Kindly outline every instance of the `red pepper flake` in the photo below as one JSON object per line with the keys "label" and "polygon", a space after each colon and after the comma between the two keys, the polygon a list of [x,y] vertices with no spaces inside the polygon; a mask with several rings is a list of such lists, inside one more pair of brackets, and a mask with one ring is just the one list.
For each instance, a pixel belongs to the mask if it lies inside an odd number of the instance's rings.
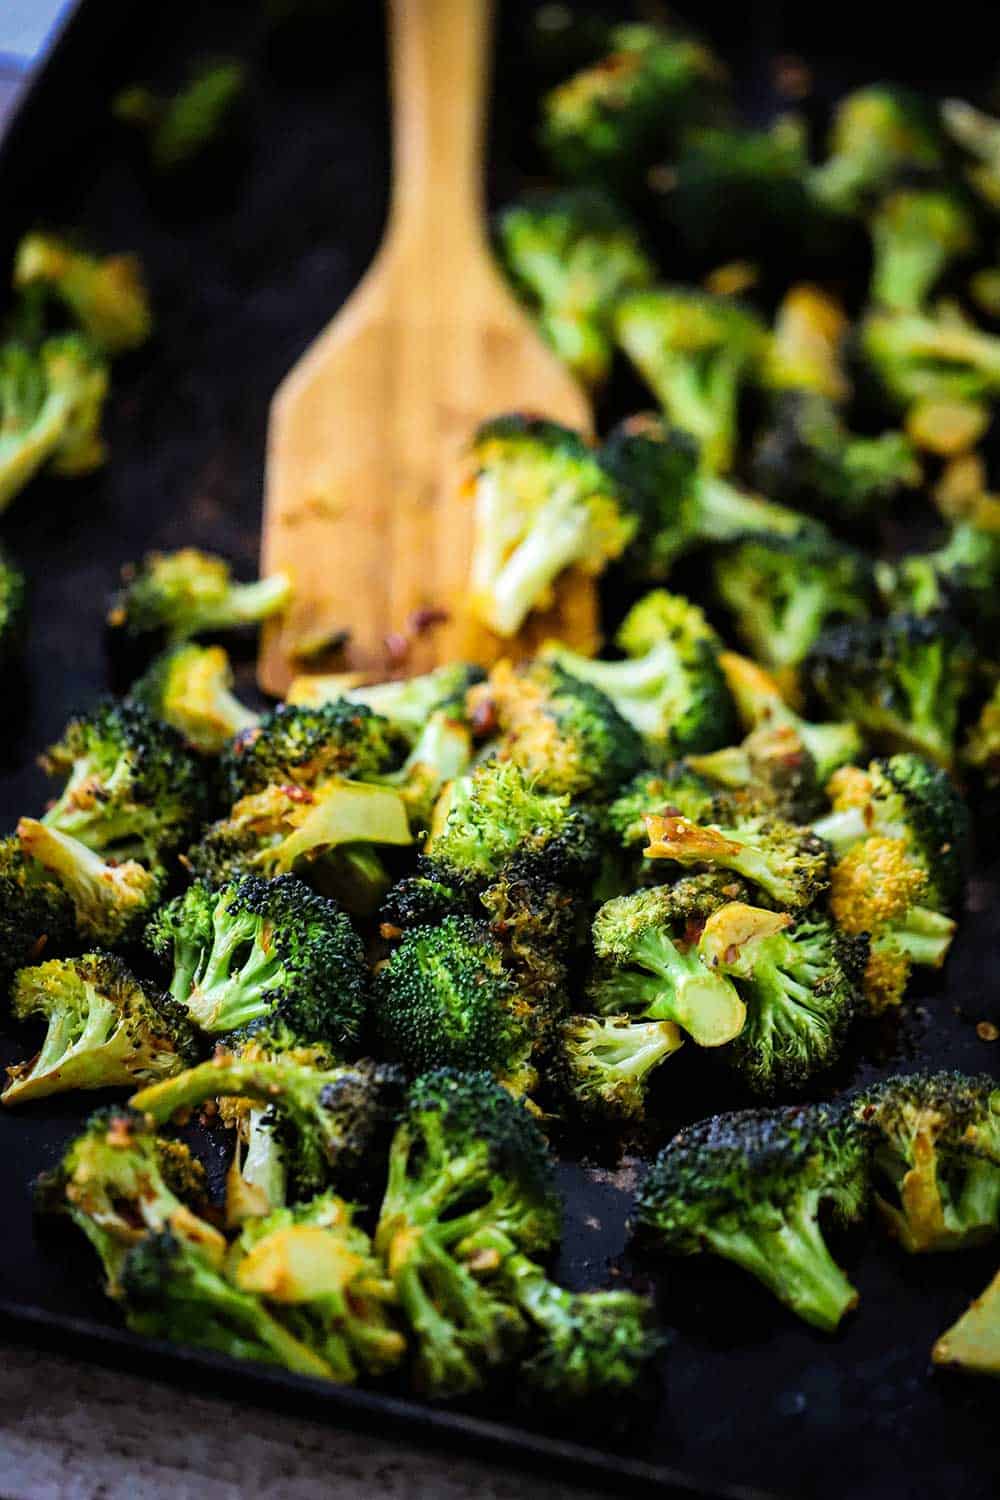
{"label": "red pepper flake", "polygon": [[471,713],[471,726],[473,733],[476,738],[490,737],[498,730],[498,717],[495,701],[488,697],[480,697]]}
{"label": "red pepper flake", "polygon": [[399,632],[392,632],[384,638],[384,643],[389,660],[394,664],[401,663],[409,656],[411,643],[409,637]]}
{"label": "red pepper flake", "polygon": [[313,793],[308,789],[292,783],[281,787],[282,794],[290,801],[294,803],[311,804],[315,799]]}
{"label": "red pepper flake", "polygon": [[451,619],[450,612],[444,608],[432,606],[427,606],[414,610],[409,617],[409,627],[412,633],[418,636],[424,634],[435,626],[446,623]]}

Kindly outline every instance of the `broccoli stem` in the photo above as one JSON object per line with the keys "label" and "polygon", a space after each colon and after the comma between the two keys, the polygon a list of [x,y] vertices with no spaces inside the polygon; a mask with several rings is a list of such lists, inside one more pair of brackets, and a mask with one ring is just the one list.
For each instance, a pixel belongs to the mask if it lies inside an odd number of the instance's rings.
{"label": "broccoli stem", "polygon": [[780,1224],[763,1226],[753,1232],[734,1230],[724,1234],[714,1231],[709,1234],[710,1242],[719,1254],[733,1261],[754,1275],[781,1301],[811,1325],[829,1332],[835,1331],[845,1314],[858,1303],[858,1294],[831,1256],[818,1226],[819,1199],[811,1193],[789,1205]]}
{"label": "broccoli stem", "polygon": [[22,818],[18,825],[18,837],[24,852],[57,878],[72,900],[80,930],[107,943],[116,941],[140,909],[152,900],[156,884],[156,878],[134,861],[107,863],[80,841],[37,820]]}
{"label": "broccoli stem", "polygon": [[914,906],[907,909],[904,922],[900,927],[892,926],[891,933],[893,940],[917,965],[938,968],[943,964],[949,950],[957,926],[951,918],[925,907]]}
{"label": "broccoli stem", "polygon": [[492,1301],[470,1274],[437,1244],[433,1233],[424,1229],[402,1228],[393,1236],[388,1255],[389,1269],[398,1291],[401,1306],[418,1339],[417,1368],[419,1381],[429,1393],[457,1395],[475,1389],[482,1383],[479,1370],[465,1348],[488,1364],[499,1363],[505,1351]]}
{"label": "broccoli stem", "polygon": [[254,624],[280,610],[290,595],[290,583],[285,575],[280,573],[250,583],[230,585],[223,598],[213,605],[206,602],[194,608],[192,616],[186,619],[172,631],[172,643],[177,644],[191,635]]}
{"label": "broccoli stem", "polygon": [[632,962],[660,978],[664,985],[643,1009],[643,1016],[650,1020],[671,1020],[688,1032],[699,1045],[708,1047],[721,1045],[733,1039],[743,1028],[746,1014],[744,1006],[732,984],[722,976],[711,972],[701,961],[695,946],[682,953],[662,930],[647,929],[633,947],[630,956]]}
{"label": "broccoli stem", "polygon": [[616,1079],[642,1080],[664,1058],[678,1049],[679,1034],[661,1023],[649,1021],[622,1026],[609,1025],[602,1027],[599,1033],[591,1033],[593,1040],[578,1063],[606,1075],[610,1084]]}
{"label": "broccoli stem", "polygon": [[589,521],[587,510],[571,487],[552,493],[532,525],[530,531],[507,558],[493,582],[490,598],[485,601],[485,623],[505,638],[515,635],[530,612],[549,598],[553,581],[578,558],[585,542]]}
{"label": "broccoli stem", "polygon": [[875,260],[872,278],[872,299],[875,303],[900,311],[918,312],[927,293],[941,273],[949,258],[948,252],[928,235],[919,242],[895,237],[883,240]]}
{"label": "broccoli stem", "polygon": [[135,1080],[124,1061],[132,1051],[132,1043],[114,1005],[92,988],[88,988],[87,1010],[85,1015],[69,1007],[59,1009],[49,1017],[47,1032],[39,1053],[22,1071],[12,1071],[12,1080],[2,1094],[2,1103],[10,1105],[80,1088],[127,1086]]}
{"label": "broccoli stem", "polygon": [[[282,974],[281,961],[268,942],[268,932],[255,915],[244,913],[234,918],[222,906],[216,906],[213,922],[213,943],[204,967],[185,1002],[192,1019],[205,1032],[229,1031],[246,1025],[269,1012],[276,982]],[[243,959],[234,974],[234,961],[238,958]]]}
{"label": "broccoli stem", "polygon": [[698,522],[696,530],[707,541],[727,541],[742,535],[752,535],[760,532],[793,535],[802,529],[802,517],[794,511],[766,500],[757,495],[743,492],[729,482],[716,475],[702,473],[695,479],[694,496]]}
{"label": "broccoli stem", "polygon": [[247,1146],[241,1169],[241,1175],[246,1182],[260,1190],[272,1209],[284,1207],[287,1196],[287,1174],[282,1148],[272,1129],[268,1109],[250,1109],[247,1125]]}
{"label": "broccoli stem", "polygon": [[175,1077],[161,1081],[137,1093],[130,1102],[135,1109],[151,1115],[157,1123],[166,1123],[180,1109],[196,1107],[211,1098],[229,1096],[250,1099],[268,1105],[280,1096],[285,1078],[285,1071],[280,1063],[262,1061],[247,1063],[226,1056],[214,1058],[187,1070]]}

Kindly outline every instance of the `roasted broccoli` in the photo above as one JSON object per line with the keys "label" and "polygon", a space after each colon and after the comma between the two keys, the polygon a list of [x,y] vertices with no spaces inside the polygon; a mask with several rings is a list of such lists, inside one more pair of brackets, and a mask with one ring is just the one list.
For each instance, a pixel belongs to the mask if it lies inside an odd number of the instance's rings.
{"label": "roasted broccoli", "polygon": [[858,1294],[831,1256],[819,1226],[820,1211],[828,1205],[837,1219],[846,1223],[861,1218],[868,1194],[867,1154],[862,1131],[845,1108],[822,1104],[721,1114],[681,1131],[662,1151],[645,1182],[638,1199],[639,1225],[651,1242],[668,1253],[686,1255],[706,1250],[744,1267],[802,1319],[825,1331],[833,1331],[858,1301]]}
{"label": "roasted broccoli", "polygon": [[[819,782],[823,784],[838,767],[857,758],[861,754],[862,740],[854,723],[813,723],[803,719],[788,706],[775,679],[756,663],[735,653],[726,651],[720,654],[719,660],[739,716],[747,730],[788,728],[794,731],[812,758]],[[682,808],[687,816],[695,816]]]}
{"label": "roasted broccoli", "polygon": [[[678,813],[696,822],[709,821],[716,815],[719,787],[709,778],[696,771],[687,762],[673,762],[662,772],[641,771],[609,806],[607,817],[609,831],[617,847],[628,854],[641,854],[648,842],[645,818],[651,814],[669,815]],[[637,879],[655,879],[658,873],[647,860],[641,859],[635,867]]]}
{"label": "roasted broccoli", "polygon": [[928,552],[906,554],[896,564],[881,562],[877,568],[879,585],[891,608],[897,610],[909,610],[918,615],[947,611],[960,618],[970,630],[988,631],[1000,608],[1000,532],[963,522],[954,526],[944,544]]}
{"label": "roasted broccoli", "polygon": [[634,605],[617,632],[616,643],[629,659],[611,662],[591,660],[556,643],[547,643],[543,655],[607,695],[624,718],[641,734],[650,757],[658,763],[689,752],[710,750],[728,742],[734,729],[731,699],[717,658],[722,644],[699,607],[680,596],[656,589]]}
{"label": "roasted broccoli", "polygon": [[502,637],[515,635],[531,611],[549,605],[555,581],[569,567],[597,575],[627,548],[638,523],[615,481],[577,432],[541,418],[509,414],[492,420],[479,427],[470,450],[474,472],[470,486],[475,506],[475,528],[470,581],[472,610],[483,624]]}
{"label": "roasted broccoli", "polygon": [[828,884],[829,856],[825,845],[811,829],[736,804],[722,810],[727,824],[714,823],[701,825],[683,816],[648,815],[646,821],[649,844],[643,853],[647,859],[668,859],[685,866],[700,865],[731,871],[756,885],[782,909],[798,912],[806,910],[824,897]]}
{"label": "roasted broccoli", "polygon": [[123,569],[122,586],[111,603],[106,621],[113,635],[142,640],[161,638],[174,645],[204,633],[227,631],[258,623],[285,608],[292,592],[289,577],[280,573],[253,583],[239,584],[233,580],[229,564],[222,558],[189,546],[171,553],[151,552],[140,563]]}
{"label": "roasted broccoli", "polygon": [[167,875],[161,866],[148,867],[135,860],[112,855],[104,858],[81,841],[33,818],[20,818],[16,833],[24,860],[34,870],[45,871],[45,879],[56,881],[68,898],[77,935],[85,941],[108,945],[129,941],[139,933],[161,900]]}
{"label": "roasted broccoli", "polygon": [[545,1140],[528,1111],[487,1074],[440,1070],[423,1075],[412,1086],[391,1146],[387,1184],[374,1242],[395,1284],[401,1309],[415,1342],[415,1380],[425,1393],[439,1396],[470,1391],[481,1386],[488,1371],[504,1361],[524,1338],[524,1323],[515,1309],[476,1279],[462,1255],[462,1243],[487,1230],[503,1233],[517,1250],[529,1254],[548,1250],[559,1233],[560,1210]]}
{"label": "roasted broccoli", "polygon": [[15,342],[0,346],[0,512],[45,465],[50,472],[69,477],[92,471],[104,462],[105,452],[99,430],[108,384],[107,365],[85,338],[75,334],[48,337],[36,353]]}
{"label": "roasted broccoli", "polygon": [[226,1033],[266,1017],[283,1021],[305,1041],[324,1041],[341,1048],[356,1043],[366,1007],[367,988],[363,949],[347,917],[334,902],[315,893],[292,874],[268,881],[249,876],[214,891],[197,883],[158,912],[146,937],[152,951],[174,967],[169,991],[201,1032]]}
{"label": "roasted broccoli", "polygon": [[841,303],[827,291],[808,283],[797,283],[788,290],[777,309],[771,336],[760,373],[764,384],[777,393],[797,393],[817,395],[839,404],[846,400],[852,390],[844,365],[844,346],[850,323]]}
{"label": "roasted broccoli", "polygon": [[689,756],[686,763],[693,772],[725,791],[745,793],[753,804],[769,810],[791,822],[807,823],[823,805],[823,793],[814,760],[798,731],[790,724],[764,724],[751,731],[741,742],[708,753]]}
{"label": "roasted broccoli", "polygon": [[611,1016],[575,1015],[565,1022],[560,1033],[557,1068],[560,1087],[572,1106],[587,1118],[635,1124],[643,1120],[650,1077],[657,1066],[683,1046],[683,1032],[671,1021],[632,1021],[627,1015]]}
{"label": "roasted broccoli", "polygon": [[738,634],[761,662],[775,670],[791,670],[803,662],[824,627],[840,619],[866,619],[874,600],[874,572],[866,555],[839,542],[811,537],[750,536],[722,548],[714,560],[713,573],[717,595],[730,612]]}
{"label": "roasted broccoli", "polygon": [[733,1065],[754,1092],[769,1095],[803,1088],[814,1075],[837,1062],[856,1011],[867,954],[866,937],[845,937],[822,913],[807,914],[793,925],[789,916],[733,902],[717,910],[707,920],[698,943],[699,956],[713,971],[731,977],[746,1002],[747,1022],[731,1049]]}
{"label": "roasted broccoli", "polygon": [[499,239],[507,271],[538,320],[540,330],[553,349],[587,387],[597,387],[607,378],[612,360],[611,317],[615,303],[623,294],[652,284],[656,274],[633,229],[614,202],[597,192],[582,191],[532,198],[506,209],[499,219]]}
{"label": "roasted broccoli", "polygon": [[943,165],[943,141],[932,114],[921,98],[881,83],[856,90],[842,98],[837,106],[829,136],[827,160],[811,174],[811,189],[822,204],[836,213],[861,214],[867,204],[905,175],[921,172],[932,172]]}
{"label": "roasted broccoli", "polygon": [[423,675],[362,685],[355,673],[303,676],[293,680],[287,695],[286,703],[315,708],[340,700],[362,705],[380,718],[388,721],[396,732],[402,735],[411,749],[421,737],[430,717],[435,711],[447,709],[457,717],[463,715],[467,691],[486,676],[481,668],[465,661],[443,665]]}
{"label": "roasted broccoli", "polygon": [[746,1008],[733,984],[706,964],[699,953],[698,935],[713,902],[707,898],[701,910],[669,886],[659,886],[610,900],[599,909],[593,925],[593,946],[599,965],[586,993],[591,1009],[606,1016],[628,1015],[646,1021],[670,1020],[685,1031],[699,1046],[718,1047],[738,1036],[746,1023]]}
{"label": "roasted broccoli", "polygon": [[946,769],[954,763],[961,705],[969,687],[973,664],[972,644],[965,632],[946,614],[920,616],[898,612],[879,620],[856,620],[828,629],[816,642],[805,668],[815,692],[833,712],[853,721],[876,745],[918,751]]}
{"label": "roasted broccoli", "polygon": [[490,722],[498,731],[494,752],[501,761],[514,763],[537,791],[605,801],[643,764],[643,745],[633,719],[594,676],[589,659],[555,650],[517,670],[506,660],[494,667],[488,680],[470,692],[471,716]]}
{"label": "roasted broccoli", "polygon": [[0,672],[6,667],[19,650],[22,638],[25,618],[26,584],[25,576],[4,551],[0,550]]}
{"label": "roasted broccoli", "polygon": [[[931,1359],[935,1365],[961,1369],[969,1373],[1000,1376],[1000,1271],[982,1293],[974,1300],[958,1320],[934,1343]],[[1000,186],[996,194],[1000,201]]]}
{"label": "roasted broccoli", "polygon": [[167,173],[188,167],[228,132],[247,84],[246,68],[235,59],[209,63],[199,68],[173,96],[161,96],[142,85],[132,85],[119,92],[113,101],[113,113],[118,120],[140,129],[145,135],[151,161],[157,171]]}
{"label": "roasted broccoli", "polygon": [[861,1093],[855,1101],[855,1115],[872,1137],[876,1202],[888,1227],[910,1253],[960,1249],[993,1238],[1000,1227],[1000,1092],[993,1077],[941,1072],[894,1076]]}
{"label": "roasted broccoli", "polygon": [[42,867],[26,857],[17,837],[0,838],[0,1009],[7,997],[10,981],[17,970],[45,958],[59,956],[73,948],[75,939],[75,921],[73,904],[62,885],[50,878]]}
{"label": "roasted broccoli", "polygon": [[46,1035],[36,1055],[8,1069],[9,1080],[1,1100],[9,1106],[66,1091],[124,1086],[154,1081],[181,1071],[197,1059],[197,1044],[182,1008],[135,977],[119,958],[100,952],[73,959],[54,959],[38,966],[21,969],[14,979],[11,1008],[16,1019],[25,1020],[38,1016],[46,1022]]}
{"label": "roasted broccoli", "polygon": [[860,328],[860,350],[890,398],[901,407],[925,401],[972,402],[994,400],[1000,390],[1000,337],[983,331],[950,306],[936,312],[876,311],[869,314]]}
{"label": "roasted broccoli", "polygon": [[131,351],[147,341],[152,330],[152,316],[139,262],[134,256],[118,255],[98,259],[48,234],[31,233],[22,240],[16,252],[13,277],[14,289],[24,292],[37,288],[60,302],[92,342],[112,356]]}
{"label": "roasted broccoli", "polygon": [[702,465],[710,472],[725,472],[732,464],[737,436],[738,410],[741,384],[764,355],[767,331],[754,313],[734,302],[692,289],[664,288],[633,293],[619,301],[614,317],[618,341],[656,397],[671,424],[692,436],[699,443]]}
{"label": "roasted broccoli", "polygon": [[233,674],[226,652],[219,646],[206,647],[189,643],[174,648],[157,658],[140,680],[133,685],[129,696],[144,705],[156,717],[176,729],[187,743],[203,753],[212,754],[220,752],[236,734],[254,728],[259,722],[259,716],[243,705],[232,692]]}
{"label": "roasted broccoli", "polygon": [[898,189],[882,201],[870,222],[874,255],[870,295],[875,304],[899,311],[919,312],[950,261],[970,255],[977,248],[973,214],[958,195],[938,189]]}

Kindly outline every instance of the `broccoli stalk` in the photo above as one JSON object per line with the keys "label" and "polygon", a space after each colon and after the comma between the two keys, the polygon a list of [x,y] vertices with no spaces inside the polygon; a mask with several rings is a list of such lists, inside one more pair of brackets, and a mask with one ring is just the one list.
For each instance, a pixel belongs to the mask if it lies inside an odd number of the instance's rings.
{"label": "broccoli stalk", "polygon": [[19,345],[9,344],[0,348],[0,512],[47,463],[54,472],[69,476],[88,472],[104,462],[104,449],[99,437],[100,416],[108,384],[106,366],[88,343],[77,334],[47,338],[36,355]]}
{"label": "broccoli stalk", "polygon": [[[935,1365],[961,1369],[969,1373],[1000,1376],[1000,1271],[983,1293],[973,1301],[960,1318],[934,1343],[931,1359]],[[996,195],[1000,202],[1000,186]]]}
{"label": "broccoli stalk", "polygon": [[586,1116],[636,1123],[644,1117],[647,1087],[654,1069],[683,1046],[683,1032],[671,1021],[634,1021],[625,1016],[598,1016],[576,1015],[564,1024],[560,1039],[560,1081],[571,1102]]}
{"label": "broccoli stalk", "polygon": [[27,860],[35,862],[59,883],[72,904],[76,928],[83,939],[109,945],[129,939],[151,916],[162,894],[164,875],[161,869],[149,869],[134,860],[104,860],[80,841],[31,818],[21,818],[17,827],[17,837],[23,854]]}
{"label": "broccoli stalk", "polygon": [[152,714],[178,731],[187,743],[203,753],[212,754],[220,752],[236,734],[256,728],[261,717],[245,707],[232,693],[233,675],[231,666],[224,648],[185,644],[159,657],[131,690],[130,697],[144,704]]}
{"label": "broccoli stalk", "polygon": [[994,209],[1000,207],[1000,120],[960,100],[950,99],[942,102],[941,113],[945,129],[954,142],[974,158],[966,170],[967,180],[987,205]]}

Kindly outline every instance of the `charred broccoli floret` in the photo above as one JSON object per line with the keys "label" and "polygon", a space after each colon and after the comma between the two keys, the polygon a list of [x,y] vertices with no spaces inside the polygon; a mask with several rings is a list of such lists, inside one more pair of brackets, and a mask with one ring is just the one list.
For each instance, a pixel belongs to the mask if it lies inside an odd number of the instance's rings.
{"label": "charred broccoli floret", "polygon": [[718,1047],[738,1036],[746,1023],[746,1008],[733,984],[702,961],[697,936],[713,903],[711,892],[700,911],[668,886],[659,886],[610,900],[599,909],[593,925],[593,948],[600,965],[587,991],[590,1006],[600,1014],[614,1016],[626,1014],[647,1021],[669,1020],[684,1030],[699,1046]]}
{"label": "charred broccoli floret", "polygon": [[144,344],[152,332],[152,316],[139,262],[133,255],[115,255],[98,259],[49,234],[31,233],[21,241],[15,256],[13,283],[17,291],[38,289],[60,302],[95,345],[116,356]]}
{"label": "charred broccoli floret", "polygon": [[405,752],[405,741],[389,720],[364,705],[340,700],[315,707],[281,704],[265,715],[258,725],[238,736],[225,756],[224,766],[234,798],[281,785],[312,788],[332,777],[354,777],[365,781],[391,770]]}
{"label": "charred broccoli floret", "polygon": [[857,1096],[854,1113],[873,1139],[873,1159],[877,1205],[891,1231],[910,1253],[959,1249],[993,1238],[1000,1227],[1000,1092],[993,1077],[941,1072],[893,1076]]}
{"label": "charred broccoli floret", "polygon": [[736,442],[740,386],[766,349],[766,330],[755,314],[735,302],[692,289],[666,288],[635,292],[619,301],[615,316],[615,328],[618,341],[656,397],[671,424],[690,434],[698,442],[703,466],[710,472],[723,472],[731,466]]}
{"label": "charred broccoli floret", "polygon": [[880,620],[855,620],[829,629],[817,640],[806,666],[814,690],[832,711],[854,722],[874,743],[919,752],[947,769],[955,761],[960,706],[969,686],[973,663],[971,642],[963,630],[946,614],[922,616],[898,612]]}
{"label": "charred broccoli floret", "polygon": [[643,745],[632,719],[594,677],[590,660],[555,650],[517,670],[506,660],[495,666],[488,680],[470,693],[471,714],[496,725],[499,735],[495,749],[496,756],[517,766],[538,791],[606,801],[643,764]]}
{"label": "charred broccoli floret", "polygon": [[[739,716],[745,728],[751,731],[786,728],[793,731],[813,760],[818,781],[823,785],[838,767],[857,758],[863,746],[860,735],[854,723],[813,723],[803,719],[788,706],[775,679],[756,663],[735,653],[726,651],[720,654],[719,660]],[[682,807],[687,816],[695,816]]]}
{"label": "charred broccoli floret", "polygon": [[828,159],[812,173],[811,188],[822,204],[838,213],[856,214],[903,175],[922,171],[931,172],[943,165],[943,140],[930,111],[920,97],[882,83],[858,89],[842,98],[836,108],[828,142]]}
{"label": "charred broccoli floret", "polygon": [[722,810],[727,822],[702,825],[682,816],[648,815],[646,821],[649,843],[643,854],[648,859],[668,859],[684,866],[701,865],[734,872],[758,887],[782,909],[801,912],[816,904],[825,894],[828,884],[829,855],[825,845],[809,828],[737,805]]}
{"label": "charred broccoli floret", "polygon": [[925,312],[875,311],[863,322],[860,335],[861,351],[890,398],[901,407],[924,401],[990,402],[1000,390],[1000,337],[981,330],[950,308],[932,314]]}
{"label": "charred broccoli floret", "polygon": [[16,837],[0,839],[0,1004],[6,1000],[10,981],[17,970],[44,957],[58,956],[74,947],[75,923],[73,904],[63,886],[50,878],[42,867],[25,856]]}
{"label": "charred broccoli floret", "polygon": [[621,714],[641,735],[651,757],[658,763],[689,752],[711,750],[727,742],[734,728],[731,700],[718,660],[721,642],[699,607],[679,596],[657,589],[634,605],[617,632],[616,643],[629,659],[610,663],[586,658],[557,643],[546,644],[544,655],[608,696]]}
{"label": "charred broccoli floret", "polygon": [[9,343],[0,347],[0,512],[43,467],[67,477],[89,472],[104,463],[105,451],[99,431],[108,378],[106,364],[84,337],[74,334],[47,338],[36,353],[19,344]]}
{"label": "charred broccoli floret", "polygon": [[550,604],[554,583],[567,568],[576,567],[595,576],[624,551],[636,530],[636,519],[615,482],[577,432],[541,418],[509,414],[489,421],[478,428],[471,450],[475,527],[470,584],[473,610],[483,624],[502,637],[515,635],[530,612]]}
{"label": "charred broccoli floret", "polygon": [[609,373],[613,352],[610,324],[614,305],[624,293],[650,285],[655,277],[654,267],[642,249],[638,235],[615,204],[599,192],[581,191],[532,198],[506,209],[499,219],[500,245],[509,274],[536,317],[543,336],[584,385],[592,388],[603,383]]}
{"label": "charred broccoli floret", "polygon": [[154,716],[176,729],[188,744],[205,754],[215,754],[221,751],[235,735],[254,728],[259,722],[259,716],[243,705],[232,692],[233,674],[227,653],[219,646],[205,647],[189,642],[160,656],[131,690],[130,697],[144,705]]}
{"label": "charred broccoli floret", "polygon": [[462,1253],[462,1243],[487,1230],[504,1234],[519,1252],[545,1251],[558,1236],[560,1211],[545,1139],[527,1110],[487,1074],[440,1070],[421,1076],[412,1087],[390,1149],[388,1178],[374,1242],[395,1284],[401,1309],[415,1342],[415,1377],[420,1388],[437,1396],[478,1389],[490,1368],[502,1363],[525,1336],[522,1318],[510,1305],[476,1280]]}
{"label": "charred broccoli floret", "polygon": [[753,454],[753,478],[763,491],[781,503],[809,511],[824,520],[849,523],[878,518],[900,489],[913,487],[920,482],[921,470],[909,438],[901,431],[887,431],[875,437],[859,436],[849,431],[832,400],[807,391],[790,391],[778,400],[774,421],[759,438]]}
{"label": "charred broccoli floret", "polygon": [[138,564],[124,568],[121,588],[112,601],[106,621],[111,631],[133,640],[161,637],[169,644],[176,644],[202,634],[228,631],[255,624],[284,609],[292,592],[289,578],[282,573],[251,583],[239,584],[233,580],[229,564],[222,558],[191,547],[168,553],[151,552]]}
{"label": "charred broccoli floret", "polygon": [[808,914],[793,925],[788,915],[732,903],[714,912],[707,920],[698,944],[699,956],[713,971],[730,976],[746,1002],[747,1024],[732,1046],[732,1063],[754,1092],[768,1095],[804,1087],[816,1073],[836,1063],[858,1007],[859,989],[868,951],[865,937],[845,938],[823,914]]}
{"label": "charred broccoli floret", "polygon": [[828,1206],[839,1221],[850,1222],[861,1217],[868,1197],[867,1155],[862,1131],[845,1108],[823,1104],[721,1114],[683,1130],[661,1151],[637,1200],[640,1227],[653,1244],[669,1253],[685,1255],[708,1251],[743,1266],[803,1320],[825,1331],[833,1331],[858,1301],[858,1293],[831,1257],[819,1224],[820,1211]]}
{"label": "charred broccoli floret", "polygon": [[958,195],[938,189],[903,189],[893,192],[881,202],[870,222],[874,255],[870,297],[875,304],[899,311],[918,312],[950,261],[971,254],[977,246],[973,214]]}
{"label": "charred broccoli floret", "polygon": [[249,875],[214,892],[197,884],[162,908],[146,933],[148,944],[157,955],[173,965],[170,993],[202,1032],[225,1033],[265,1018],[280,1019],[305,1041],[323,1040],[340,1047],[356,1043],[366,1007],[367,988],[363,949],[348,918],[334,902],[313,892],[293,875],[266,881]]}
{"label": "charred broccoli floret", "polygon": [[0,671],[4,668],[16,654],[20,646],[25,618],[26,584],[25,576],[4,551],[0,550]]}
{"label": "charred broccoli floret", "polygon": [[559,85],[543,99],[542,141],[557,170],[573,179],[626,186],[641,184],[646,169],[670,152],[688,126],[709,121],[719,112],[726,74],[718,61],[702,43],[666,28],[635,24],[615,26],[610,35],[608,55]]}
{"label": "charred broccoli floret", "polygon": [[171,173],[188,167],[227,133],[233,121],[237,107],[246,90],[247,79],[245,65],[235,60],[222,60],[201,66],[177,92],[170,96],[159,95],[143,85],[132,85],[119,92],[113,102],[113,113],[117,119],[142,131],[145,137],[151,162],[158,172]]}
{"label": "charred broccoli floret", "polygon": [[560,1034],[557,1067],[560,1086],[573,1107],[586,1117],[626,1124],[640,1123],[645,1115],[646,1095],[653,1071],[683,1045],[683,1032],[671,1021],[633,1021],[627,1015],[613,1016],[574,1015],[564,1025]]}
{"label": "charred broccoli floret", "polygon": [[104,857],[79,840],[33,818],[20,818],[16,834],[25,861],[61,887],[70,904],[77,933],[85,941],[108,946],[132,940],[140,932],[162,898],[166,877],[162,866],[149,867],[133,859],[121,859],[117,854]]}
{"label": "charred broccoli floret", "polygon": [[2,1095],[2,1103],[12,1105],[66,1091],[135,1085],[173,1075],[196,1060],[197,1043],[182,1008],[135,977],[120,959],[106,953],[91,953],[75,959],[54,959],[35,967],[21,969],[14,980],[11,1008],[16,1019],[43,1018],[47,1029],[39,1051],[25,1062],[8,1068],[9,1081]]}
{"label": "charred broccoli floret", "polygon": [[864,619],[869,614],[874,596],[874,575],[867,556],[835,541],[808,537],[783,538],[770,536],[745,538],[722,549],[715,560],[713,572],[717,593],[732,615],[736,629],[755,656],[773,669],[796,668],[806,657],[824,627],[840,619]]}
{"label": "charred broccoli floret", "polygon": [[479,893],[477,910],[484,912],[494,937],[501,944],[507,965],[521,993],[536,1007],[543,1024],[564,1013],[567,969],[585,937],[588,893],[568,890],[542,876],[520,875],[516,871],[503,874]]}

